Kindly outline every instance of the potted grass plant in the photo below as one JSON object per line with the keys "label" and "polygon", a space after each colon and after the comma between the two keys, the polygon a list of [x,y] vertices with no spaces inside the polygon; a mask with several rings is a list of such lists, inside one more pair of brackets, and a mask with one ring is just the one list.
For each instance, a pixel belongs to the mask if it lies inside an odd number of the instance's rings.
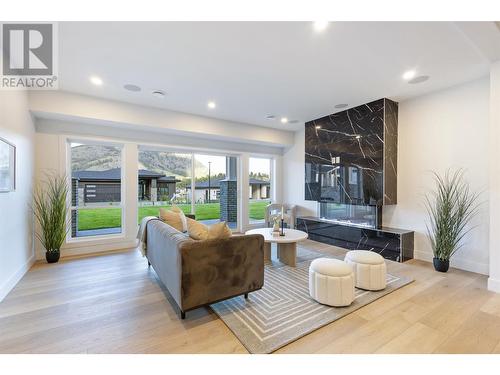
{"label": "potted grass plant", "polygon": [[449,169],[442,177],[433,171],[436,190],[425,197],[425,202],[429,217],[429,223],[426,225],[434,256],[433,260],[434,268],[440,272],[447,272],[449,267],[449,260],[462,246],[462,240],[473,228],[468,225],[477,212],[478,208],[478,198],[479,194],[471,192],[469,185],[464,179],[464,171],[460,169],[453,172]]}
{"label": "potted grass plant", "polygon": [[39,226],[35,232],[36,236],[46,251],[46,259],[48,263],[57,263],[60,257],[60,250],[70,227],[67,204],[68,190],[67,177],[55,174],[46,175],[46,180],[35,190],[33,200],[33,205],[32,209]]}

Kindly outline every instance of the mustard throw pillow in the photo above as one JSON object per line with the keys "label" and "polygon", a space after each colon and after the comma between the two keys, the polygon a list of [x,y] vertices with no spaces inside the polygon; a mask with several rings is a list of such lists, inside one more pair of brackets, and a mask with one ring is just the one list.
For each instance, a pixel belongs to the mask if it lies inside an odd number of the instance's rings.
{"label": "mustard throw pillow", "polygon": [[196,240],[217,239],[222,239],[231,237],[232,233],[231,229],[227,226],[225,222],[216,223],[210,226],[206,226],[206,225],[193,219],[187,218],[188,233],[190,237]]}
{"label": "mustard throw pillow", "polygon": [[180,208],[175,205],[173,205],[170,209],[170,211],[174,212],[179,214],[182,222],[182,226],[183,226],[182,232],[186,232],[188,231],[187,224],[187,219],[184,213]]}
{"label": "mustard throw pillow", "polygon": [[172,208],[171,206],[170,211],[178,213],[183,212],[178,206],[174,205],[172,205]]}
{"label": "mustard throw pillow", "polygon": [[197,221],[190,218],[187,218],[187,223],[188,233],[190,237],[196,240],[204,240],[208,239],[208,226],[202,223]]}
{"label": "mustard throw pillow", "polygon": [[222,239],[231,237],[232,233],[231,229],[227,226],[225,222],[219,222],[221,223],[216,223],[212,225],[208,228],[208,238],[211,239]]}
{"label": "mustard throw pillow", "polygon": [[177,230],[183,232],[185,232],[187,228],[186,219],[184,214],[182,211],[178,212],[175,212],[171,210],[167,210],[160,207],[160,211],[159,215],[160,219]]}

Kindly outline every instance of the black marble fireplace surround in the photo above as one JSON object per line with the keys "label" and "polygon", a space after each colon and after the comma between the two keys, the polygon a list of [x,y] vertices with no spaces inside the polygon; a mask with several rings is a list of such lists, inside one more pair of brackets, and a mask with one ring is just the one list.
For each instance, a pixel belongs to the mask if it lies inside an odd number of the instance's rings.
{"label": "black marble fireplace surround", "polygon": [[367,228],[344,224],[336,223],[315,217],[298,217],[296,224],[297,229],[307,232],[310,239],[316,241],[352,250],[370,250],[381,254],[384,258],[399,262],[403,262],[413,258],[414,244],[414,232],[400,229],[382,227],[377,229]]}
{"label": "black marble fireplace surround", "polygon": [[413,258],[413,232],[402,230],[382,227],[382,206],[397,204],[397,147],[398,103],[384,98],[366,104],[310,121],[305,124],[305,200],[318,201],[319,217],[305,217],[297,219],[297,228],[309,233],[311,239],[350,249],[362,249],[376,251],[390,260],[403,261]]}
{"label": "black marble fireplace surround", "polygon": [[323,202],[364,205],[397,204],[397,133],[398,103],[384,98],[305,123],[305,199]]}

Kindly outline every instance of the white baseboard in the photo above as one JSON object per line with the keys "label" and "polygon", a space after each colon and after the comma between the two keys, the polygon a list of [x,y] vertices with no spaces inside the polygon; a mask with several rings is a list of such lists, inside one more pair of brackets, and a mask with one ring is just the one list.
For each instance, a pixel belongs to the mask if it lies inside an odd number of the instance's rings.
{"label": "white baseboard", "polygon": [[[112,252],[137,247],[137,239],[119,239],[121,240],[116,240],[104,242],[88,241],[81,241],[64,246],[61,251],[61,258],[95,254],[99,253]],[[37,249],[36,258],[38,260],[45,260],[45,252],[41,249]]]}
{"label": "white baseboard", "polygon": [[[121,250],[126,249],[137,247],[137,240],[132,240],[130,241],[125,241],[116,243],[106,244],[101,244],[93,246],[77,247],[63,249],[61,252],[61,258],[87,255],[109,252],[113,252]],[[45,256],[43,254],[43,259]]]}
{"label": "white baseboard", "polygon": [[[489,264],[485,263],[481,263],[468,260],[452,258],[450,262],[451,267],[471,272],[487,275],[489,274]],[[432,262],[433,260],[433,255],[432,253],[415,250],[414,253],[414,258],[425,261]]]}
{"label": "white baseboard", "polygon": [[33,254],[24,265],[23,265],[3,283],[0,287],[0,303],[8,294],[17,284],[20,280],[22,278],[35,262],[35,254]]}
{"label": "white baseboard", "polygon": [[500,293],[500,280],[498,279],[494,279],[490,277],[488,279],[488,290],[498,293]]}

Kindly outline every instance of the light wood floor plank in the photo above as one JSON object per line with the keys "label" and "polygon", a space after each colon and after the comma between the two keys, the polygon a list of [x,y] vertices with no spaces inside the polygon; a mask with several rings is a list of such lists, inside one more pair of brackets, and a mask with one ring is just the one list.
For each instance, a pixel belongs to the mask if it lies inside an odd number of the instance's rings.
{"label": "light wood floor plank", "polygon": [[[36,263],[0,305],[0,353],[248,353],[237,338],[211,310],[202,308],[188,313],[186,321],[180,319],[170,297],[137,250],[63,260],[57,264]],[[478,353],[500,352],[500,296],[486,290],[487,277],[454,269],[445,274],[435,272],[429,263],[413,260],[404,264],[388,262],[389,272],[402,274],[415,278],[414,282],[280,349],[276,353]],[[346,254],[344,249],[306,240],[299,247],[339,256]]]}
{"label": "light wood floor plank", "polygon": [[376,353],[391,354],[405,352],[403,353],[420,354],[431,353],[446,339],[446,335],[437,330],[417,322],[402,333],[378,349]]}
{"label": "light wood floor plank", "polygon": [[451,335],[433,352],[438,353],[474,353],[478,354],[487,353],[491,353],[497,346],[500,341],[500,318],[492,315],[477,311],[460,327]]}

